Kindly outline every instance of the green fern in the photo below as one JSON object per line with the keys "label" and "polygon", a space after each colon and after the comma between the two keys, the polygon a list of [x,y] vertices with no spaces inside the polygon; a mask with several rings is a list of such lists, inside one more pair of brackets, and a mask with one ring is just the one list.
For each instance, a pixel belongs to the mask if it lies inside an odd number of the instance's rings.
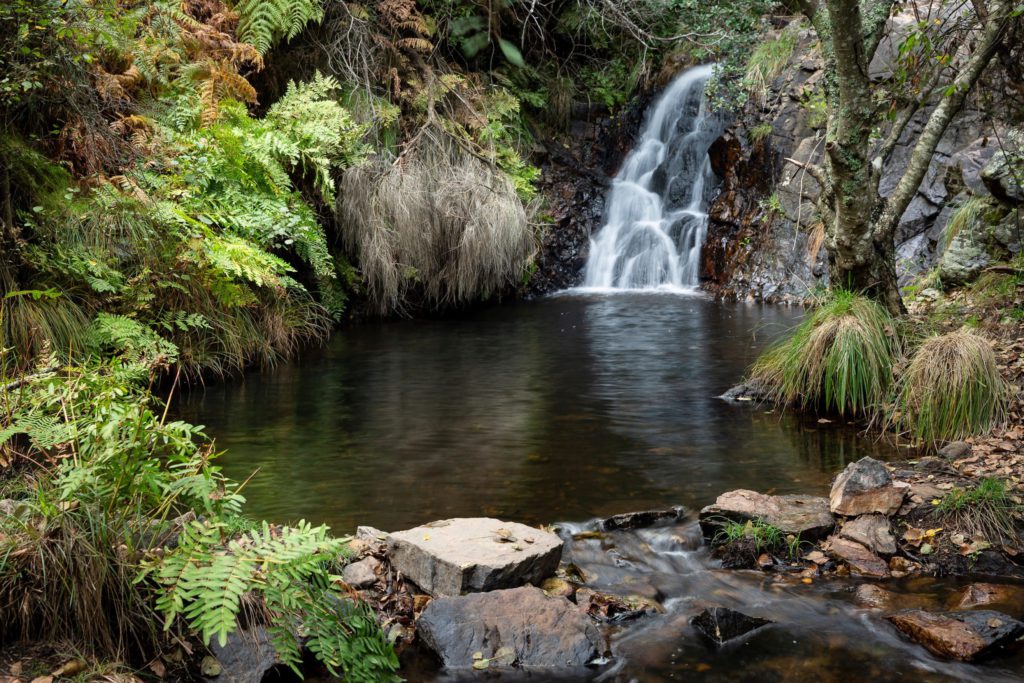
{"label": "green fern", "polygon": [[276,43],[283,39],[290,40],[297,36],[309,22],[319,22],[323,20],[324,14],[323,0],[240,0],[235,7],[240,16],[238,31],[239,39],[254,46],[261,55],[265,55]]}
{"label": "green fern", "polygon": [[243,598],[252,591],[262,596],[271,617],[268,633],[281,661],[299,672],[302,641],[332,672],[352,674],[352,680],[392,680],[398,661],[366,606],[336,607],[352,602],[337,592],[329,569],[345,551],[347,540],[328,537],[326,526],[315,527],[303,521],[291,528],[273,528],[265,522],[260,528],[231,539],[229,527],[222,522],[194,521],[179,535],[177,548],[149,564],[140,579],[150,576],[161,588],[155,605],[165,615],[165,628],[170,628],[181,617],[208,643],[215,637],[222,645],[236,628]]}

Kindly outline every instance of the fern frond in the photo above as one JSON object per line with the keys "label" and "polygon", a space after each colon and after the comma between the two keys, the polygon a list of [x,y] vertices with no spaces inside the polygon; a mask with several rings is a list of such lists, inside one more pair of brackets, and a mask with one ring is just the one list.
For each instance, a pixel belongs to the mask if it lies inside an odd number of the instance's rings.
{"label": "fern frond", "polygon": [[290,40],[299,34],[308,23],[322,21],[324,14],[323,0],[241,0],[235,8],[239,15],[238,35],[241,41],[251,44],[259,54],[264,55],[281,39]]}

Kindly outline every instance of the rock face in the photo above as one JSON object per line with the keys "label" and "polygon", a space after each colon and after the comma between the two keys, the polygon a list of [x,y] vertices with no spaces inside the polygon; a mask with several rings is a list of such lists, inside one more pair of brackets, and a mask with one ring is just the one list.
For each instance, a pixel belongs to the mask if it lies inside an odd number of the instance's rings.
{"label": "rock face", "polygon": [[894,514],[902,504],[905,492],[903,488],[895,486],[889,472],[880,461],[867,457],[849,465],[838,477],[832,487],[830,495],[830,508],[833,513],[848,516],[878,513],[886,516]]}
{"label": "rock face", "polygon": [[938,656],[967,661],[971,661],[991,655],[1003,646],[1009,644],[1024,632],[1024,624],[1002,613],[990,610],[943,612],[932,613],[919,610],[909,610],[887,617],[900,631]]}
{"label": "rock face", "polygon": [[849,565],[852,572],[866,576],[875,577],[888,577],[890,573],[888,564],[861,544],[844,538],[832,537],[824,546],[825,551],[832,557]]}
{"label": "rock face", "polygon": [[872,514],[858,517],[844,524],[839,533],[840,537],[859,543],[874,553],[886,555],[893,555],[896,551],[895,538],[891,532],[888,518],[880,514]]}
{"label": "rock face", "polygon": [[1024,204],[1024,129],[1019,128],[1010,131],[1005,137],[1001,148],[984,167],[981,173],[981,178],[985,185],[994,197],[1007,203],[1017,205]]}
{"label": "rock face", "polygon": [[726,521],[745,522],[758,518],[777,527],[785,534],[798,535],[802,540],[812,541],[822,539],[835,527],[835,521],[829,510],[828,501],[824,498],[801,495],[772,496],[742,489],[728,492],[719,496],[714,504],[703,508],[700,513],[700,526],[706,539],[713,540]]}
{"label": "rock face", "polygon": [[219,683],[260,683],[266,673],[277,664],[275,651],[264,628],[258,627],[249,630],[237,631],[229,634],[227,644],[221,647],[215,638],[210,646],[220,666],[220,672],[217,676],[207,679]]}
{"label": "rock face", "polygon": [[514,665],[526,668],[549,668],[580,667],[601,656],[604,651],[603,641],[595,625],[569,601],[561,597],[550,597],[535,586],[435,599],[426,608],[417,622],[419,636],[441,659],[447,669],[473,668],[476,652],[483,658],[505,666]]}
{"label": "rock face", "polygon": [[[827,283],[827,265],[814,203],[821,191],[813,177],[786,159],[821,164],[825,152],[824,118],[821,114],[824,71],[814,32],[792,25],[785,29],[797,36],[797,48],[763,100],[752,99],[712,150],[712,165],[724,181],[720,196],[712,203],[700,274],[704,287],[724,297],[782,301],[805,300],[814,289]],[[940,142],[917,194],[901,218],[897,231],[897,270],[901,283],[933,266],[942,252],[943,233],[961,194],[1011,196],[1000,180],[1010,175],[997,170],[1000,147],[1009,147],[1006,122],[1016,120],[1017,96],[1005,83],[1019,81],[1009,64],[1020,61],[1019,56],[1000,64],[993,63],[980,88],[994,95],[986,106],[967,105],[955,116]],[[924,106],[910,122],[882,170],[879,192],[888,197],[905,173],[914,145],[934,108]],[[908,27],[919,21],[908,7],[891,17],[885,38],[871,66],[872,78],[886,79],[899,58],[893,55]]]}
{"label": "rock face", "polygon": [[690,621],[695,629],[717,646],[744,635],[761,627],[773,623],[770,620],[749,616],[737,611],[721,607],[714,607],[705,610]]}
{"label": "rock face", "polygon": [[455,596],[465,593],[516,587],[528,583],[538,583],[555,572],[561,556],[562,542],[556,535],[520,524],[489,518],[459,518],[435,522],[408,530],[389,534],[387,541],[393,566],[427,593],[436,596]]}

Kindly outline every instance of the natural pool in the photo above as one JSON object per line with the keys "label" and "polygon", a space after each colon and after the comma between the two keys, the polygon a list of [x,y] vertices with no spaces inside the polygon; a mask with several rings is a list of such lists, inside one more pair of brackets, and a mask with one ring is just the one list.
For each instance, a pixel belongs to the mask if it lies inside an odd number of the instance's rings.
{"label": "natural pool", "polygon": [[[867,454],[891,458],[893,449],[843,426],[723,401],[716,397],[737,381],[757,352],[800,319],[800,309],[715,302],[699,294],[625,293],[612,295],[574,294],[479,310],[453,319],[361,324],[338,334],[328,347],[275,370],[191,393],[182,408],[187,418],[205,425],[229,453],[222,461],[229,475],[242,481],[256,472],[244,489],[251,514],[283,522],[304,518],[346,533],[363,523],[391,531],[453,516],[491,516],[528,523],[579,522],[616,513],[679,504],[694,511],[730,488],[824,494],[831,476],[846,463]],[[851,581],[822,581],[810,586],[758,572],[721,571],[701,545],[693,519],[681,525],[570,542],[566,555],[594,576],[594,586],[629,592],[639,583],[665,605],[667,613],[621,630],[614,636],[615,667],[573,676],[565,680],[652,681],[675,680],[769,681],[846,680],[1020,680],[1024,667],[1021,655],[981,667],[941,662],[900,638],[878,615],[854,607]],[[690,616],[715,603],[778,621],[738,645],[710,651],[687,624]],[[942,601],[955,585],[921,579],[894,587]],[[412,680],[458,680],[415,660],[403,672]],[[534,675],[530,681],[564,680]]]}

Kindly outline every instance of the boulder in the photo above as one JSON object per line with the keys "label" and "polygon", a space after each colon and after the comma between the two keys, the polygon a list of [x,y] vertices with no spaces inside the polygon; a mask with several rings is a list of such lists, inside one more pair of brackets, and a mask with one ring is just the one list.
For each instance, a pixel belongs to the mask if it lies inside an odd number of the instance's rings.
{"label": "boulder", "polygon": [[490,518],[458,518],[435,522],[411,529],[390,534],[387,539],[392,566],[430,595],[438,596],[455,596],[470,592],[480,592],[520,586],[529,583],[538,583],[554,573],[558,566],[563,542],[554,534],[524,525]]}
{"label": "boulder", "polygon": [[955,593],[950,599],[950,608],[959,610],[998,606],[1001,609],[1005,609],[1007,613],[1016,618],[1024,616],[1024,586],[1011,584],[975,583],[964,587]]}
{"label": "boulder", "polygon": [[435,598],[424,610],[417,622],[418,633],[425,644],[439,656],[446,668],[465,669],[487,659],[489,666],[520,666],[526,668],[558,668],[583,666],[604,654],[604,643],[594,623],[566,598],[548,596],[538,588],[530,586],[454,597]]}
{"label": "boulder", "polygon": [[985,185],[994,197],[1009,204],[1024,204],[1024,129],[1016,129],[1009,132],[1003,142],[1002,147],[982,169],[981,178]]}
{"label": "boulder", "polygon": [[357,589],[367,588],[377,582],[376,568],[381,564],[376,558],[370,556],[356,562],[350,563],[343,568],[342,575],[343,581],[351,587]]}
{"label": "boulder", "polygon": [[698,632],[712,642],[715,646],[720,646],[726,642],[732,640],[773,622],[769,620],[750,616],[734,610],[722,607],[712,607],[705,610],[700,614],[692,619],[691,623]]}
{"label": "boulder", "polygon": [[844,538],[833,536],[822,546],[826,553],[837,560],[846,563],[854,573],[872,577],[888,577],[890,573],[888,564],[861,544]]}
{"label": "boulder", "polygon": [[888,617],[889,621],[912,640],[923,646],[935,655],[965,661],[971,661],[991,655],[1024,633],[1024,624],[1000,612],[989,610],[943,612],[928,612],[920,610],[907,610]]}
{"label": "boulder", "polygon": [[205,667],[207,679],[219,683],[260,683],[263,678],[277,663],[275,651],[263,626],[249,629],[238,630],[229,634],[226,645],[221,646],[216,638],[211,643],[211,649],[220,667],[210,666]]}
{"label": "boulder", "polygon": [[847,466],[833,484],[830,495],[830,508],[833,513],[846,516],[854,516],[876,513],[892,516],[900,507],[904,498],[905,488],[894,485],[891,475],[882,463],[870,457],[865,457],[860,460]]}
{"label": "boulder", "polygon": [[652,526],[661,523],[668,523],[678,521],[684,514],[684,510],[680,505],[662,510],[655,510],[625,513],[613,516],[602,521],[600,525],[604,531],[639,529]]}
{"label": "boulder", "polygon": [[712,540],[727,521],[743,523],[758,518],[775,526],[786,535],[798,535],[802,540],[813,541],[824,537],[835,527],[835,521],[829,510],[829,504],[825,498],[801,495],[772,496],[742,489],[728,492],[719,496],[714,504],[702,509],[699,516],[701,529],[706,539]]}
{"label": "boulder", "polygon": [[947,444],[937,451],[939,456],[947,460],[956,460],[960,458],[965,457],[970,454],[972,449],[971,445],[963,441],[955,441]]}
{"label": "boulder", "polygon": [[769,399],[771,394],[770,390],[763,381],[757,379],[753,379],[738,385],[734,386],[729,389],[718,398],[732,402],[759,402]]}
{"label": "boulder", "polygon": [[869,515],[863,515],[846,522],[838,533],[840,537],[859,543],[874,553],[885,555],[893,555],[896,551],[896,541],[891,531],[888,518],[880,514],[873,514]]}

